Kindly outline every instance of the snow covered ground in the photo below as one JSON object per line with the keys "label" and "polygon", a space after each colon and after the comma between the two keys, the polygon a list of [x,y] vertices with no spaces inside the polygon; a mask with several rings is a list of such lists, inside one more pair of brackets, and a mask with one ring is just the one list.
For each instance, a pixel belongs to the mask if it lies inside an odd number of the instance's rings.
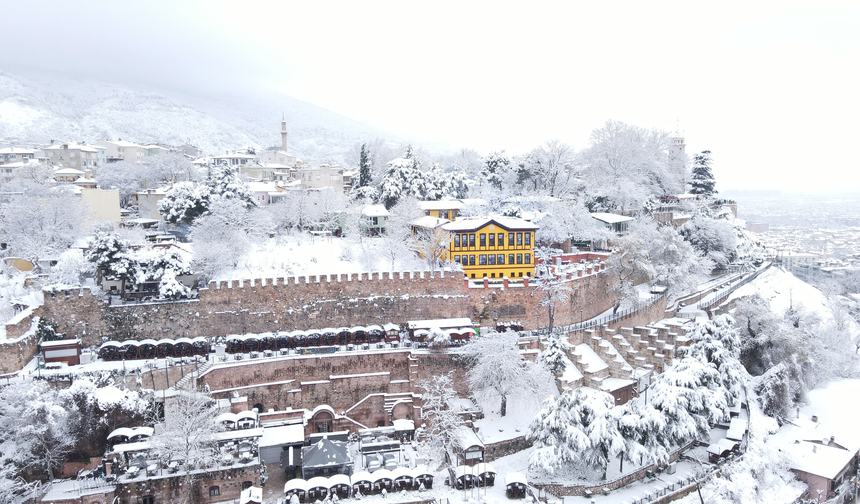
{"label": "snow covered ground", "polygon": [[[377,271],[392,271],[391,262],[385,260],[378,253],[383,244],[380,238],[365,238],[360,242],[348,239],[335,237],[313,237],[305,232],[293,235],[274,238],[253,246],[241,260],[236,269],[218,275],[214,280],[234,280],[256,278],[274,278],[291,276],[359,273]],[[423,263],[410,255],[396,262],[394,271],[409,271],[419,269],[425,269]]]}
{"label": "snow covered ground", "polygon": [[832,320],[832,315],[827,305],[827,298],[816,288],[804,282],[793,275],[777,267],[773,267],[763,273],[754,281],[736,290],[728,299],[732,300],[757,294],[767,301],[772,311],[776,313],[783,313],[791,306],[802,306],[808,311],[817,313],[821,317],[822,323]]}

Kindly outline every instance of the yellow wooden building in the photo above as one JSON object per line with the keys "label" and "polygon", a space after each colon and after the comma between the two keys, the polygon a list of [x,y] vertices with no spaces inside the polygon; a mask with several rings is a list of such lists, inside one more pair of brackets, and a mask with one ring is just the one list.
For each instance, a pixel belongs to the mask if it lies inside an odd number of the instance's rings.
{"label": "yellow wooden building", "polygon": [[426,216],[434,217],[453,221],[457,219],[464,206],[463,202],[459,200],[441,200],[437,201],[420,201],[419,206]]}
{"label": "yellow wooden building", "polygon": [[522,219],[509,217],[495,218],[463,218],[441,226],[451,234],[448,258],[454,262],[459,262],[462,266],[467,278],[473,279],[488,278],[518,278],[535,276],[534,257],[535,236],[538,226]]}

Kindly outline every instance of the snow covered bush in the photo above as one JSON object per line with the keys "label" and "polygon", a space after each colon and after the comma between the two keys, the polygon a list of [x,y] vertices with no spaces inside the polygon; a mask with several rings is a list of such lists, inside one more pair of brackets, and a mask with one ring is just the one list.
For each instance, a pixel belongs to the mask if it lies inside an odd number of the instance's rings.
{"label": "snow covered bush", "polygon": [[159,202],[159,212],[168,223],[175,224],[188,224],[207,212],[211,196],[209,186],[199,185],[193,182],[180,182],[173,185]]}
{"label": "snow covered bush", "polygon": [[430,329],[427,339],[429,345],[434,348],[444,348],[449,346],[451,340],[450,335],[446,332],[437,327],[434,327]]}

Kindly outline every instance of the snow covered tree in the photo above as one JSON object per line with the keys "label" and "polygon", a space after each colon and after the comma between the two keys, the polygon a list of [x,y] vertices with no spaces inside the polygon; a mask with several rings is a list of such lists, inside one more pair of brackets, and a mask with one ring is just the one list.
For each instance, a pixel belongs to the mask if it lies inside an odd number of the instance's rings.
{"label": "snow covered tree", "polygon": [[448,174],[448,184],[447,195],[457,199],[463,199],[468,197],[471,186],[473,182],[469,179],[465,170],[459,166],[455,166]]}
{"label": "snow covered tree", "polygon": [[194,243],[193,254],[193,262],[195,271],[200,275],[202,281],[208,281],[219,273],[236,267],[242,257],[246,254],[251,242],[247,232],[240,226],[234,225],[216,215],[207,215],[197,219],[191,229],[190,236]]}
{"label": "snow covered tree", "polygon": [[103,167],[98,172],[97,177],[100,187],[104,189],[116,189],[119,194],[121,208],[128,208],[131,204],[134,193],[141,191],[147,188],[148,171],[143,165],[129,161],[119,161]]}
{"label": "snow covered tree", "polygon": [[198,185],[192,182],[180,182],[173,185],[159,202],[159,212],[168,223],[175,224],[189,224],[208,211],[211,197],[210,187],[203,185]]}
{"label": "snow covered tree", "polygon": [[445,453],[461,448],[461,440],[458,434],[465,424],[464,420],[454,411],[450,407],[450,401],[456,399],[457,395],[454,389],[450,373],[423,380],[416,385],[422,392],[422,418],[427,422],[430,446],[436,458],[442,459]]}
{"label": "snow covered tree", "polygon": [[543,470],[552,474],[560,467],[581,462],[594,469],[601,471],[604,480],[608,463],[624,450],[624,440],[619,430],[616,415],[613,411],[615,402],[613,397],[606,393],[583,387],[570,392],[565,392],[556,400],[551,398],[546,401],[545,406],[529,426],[528,438],[534,441],[537,447],[530,459],[530,467]]}
{"label": "snow covered tree", "polygon": [[727,410],[728,404],[714,404],[715,397],[706,385],[719,380],[718,372],[712,367],[693,358],[685,358],[667,369],[659,376],[650,389],[650,404],[665,417],[666,430],[663,434],[664,443],[669,446],[681,446],[692,440],[707,439],[709,435],[709,422],[710,417],[721,418],[719,414]]}
{"label": "snow covered tree", "polygon": [[359,187],[370,187],[372,176],[370,154],[367,148],[367,144],[363,143],[361,147],[359,165]]}
{"label": "snow covered tree", "polygon": [[567,337],[563,335],[554,333],[550,333],[546,340],[546,345],[540,354],[539,361],[549,370],[557,376],[564,371],[567,366],[572,365],[570,358],[568,357],[568,353],[572,347]]}
{"label": "snow covered tree", "polygon": [[242,180],[239,175],[233,168],[223,165],[217,165],[209,168],[209,171],[205,183],[209,187],[210,197],[213,199],[224,199],[226,200],[235,199],[241,202],[247,210],[257,205],[252,192],[249,188],[247,183]]}
{"label": "snow covered tree", "polygon": [[[156,186],[173,184],[182,181],[196,181],[200,178],[198,168],[191,163],[182,153],[164,153],[159,155],[146,157],[142,165],[136,165],[140,171],[145,174],[145,180],[149,187]],[[116,166],[113,163],[111,167]]]}
{"label": "snow covered tree", "polygon": [[134,273],[134,265],[128,254],[129,242],[120,238],[112,230],[104,229],[96,232],[85,257],[94,264],[100,278],[121,282],[120,290],[124,291],[126,282],[132,280]]}
{"label": "snow covered tree", "polygon": [[49,480],[54,478],[56,472],[62,465],[75,440],[75,433],[70,430],[69,411],[58,399],[58,391],[45,382],[41,381],[24,380],[11,382],[0,389],[0,446],[4,446],[0,453],[0,461],[3,467],[14,467],[19,473],[29,468],[43,473]]}
{"label": "snow covered tree", "polygon": [[0,206],[0,234],[4,235],[8,255],[23,258],[37,265],[41,258],[58,255],[74,243],[83,233],[83,227],[87,213],[78,196],[65,186],[50,188],[30,183],[23,187],[26,196],[13,197]]}
{"label": "snow covered tree", "polygon": [[509,397],[515,392],[525,397],[544,397],[555,381],[546,368],[523,358],[517,346],[518,335],[514,332],[509,331],[504,333],[491,332],[484,336],[472,338],[468,343],[460,349],[460,354],[469,368],[466,375],[470,389],[478,396],[483,396],[486,400],[495,399],[500,400],[500,416],[506,416]]}
{"label": "snow covered tree", "polygon": [[710,155],[712,151],[706,150],[694,155],[690,181],[690,193],[710,197],[717,193],[715,189],[715,181],[711,167],[712,161]]}
{"label": "snow covered tree", "polygon": [[510,158],[505,155],[504,151],[497,151],[489,154],[482,159],[481,178],[497,189],[501,190],[506,173],[511,171],[512,165]]}
{"label": "snow covered tree", "polygon": [[551,140],[530,152],[526,158],[519,172],[518,182],[523,183],[527,177],[531,182],[532,189],[546,192],[550,197],[560,197],[569,194],[573,188],[572,184],[575,171],[573,165],[574,150],[571,146],[558,140]]}
{"label": "snow covered tree", "polygon": [[615,304],[615,311],[623,305],[634,305],[639,301],[635,286],[645,282],[655,282],[665,285],[670,299],[674,299],[694,289],[707,278],[707,274],[711,269],[712,263],[698,254],[671,226],[660,226],[650,218],[640,217],[635,220],[627,234],[616,240],[616,252],[609,258],[607,271],[619,280],[612,288],[618,293],[618,299]]}
{"label": "snow covered tree", "polygon": [[553,474],[560,468],[578,463],[583,452],[590,447],[590,441],[588,437],[579,427],[582,423],[580,407],[583,398],[582,394],[576,396],[574,392],[565,392],[556,398],[552,397],[546,399],[543,407],[530,424],[526,437],[534,443],[535,449],[529,459],[529,466],[533,469]]}
{"label": "snow covered tree", "polygon": [[387,209],[392,208],[402,197],[411,196],[422,199],[426,194],[427,190],[424,174],[420,170],[419,165],[416,159],[404,157],[394,159],[388,162],[386,171],[382,180],[380,195],[380,199]]}
{"label": "snow covered tree", "polygon": [[425,176],[425,199],[436,201],[448,195],[449,179],[448,174],[444,172],[439,164],[434,164],[430,170]]}
{"label": "snow covered tree", "polygon": [[696,210],[689,221],[682,225],[679,230],[682,236],[700,253],[712,261],[719,268],[725,268],[734,258],[737,245],[737,236],[734,228],[728,219],[714,218],[707,206],[703,206]]}
{"label": "snow covered tree", "polygon": [[574,170],[580,173],[594,204],[599,203],[602,208],[591,211],[618,211],[639,209],[646,198],[651,194],[671,194],[683,191],[682,174],[673,169],[667,154],[669,147],[667,132],[650,130],[611,120],[602,127],[594,130],[591,135],[589,147],[579,154],[574,163]]}
{"label": "snow covered tree", "polygon": [[195,503],[194,487],[195,480],[203,475],[196,468],[215,462],[220,453],[217,447],[216,433],[222,428],[216,420],[219,411],[213,399],[204,393],[182,391],[165,404],[165,419],[156,426],[155,433],[150,439],[150,455],[161,460],[165,467],[170,460],[181,460],[187,502],[191,504]]}

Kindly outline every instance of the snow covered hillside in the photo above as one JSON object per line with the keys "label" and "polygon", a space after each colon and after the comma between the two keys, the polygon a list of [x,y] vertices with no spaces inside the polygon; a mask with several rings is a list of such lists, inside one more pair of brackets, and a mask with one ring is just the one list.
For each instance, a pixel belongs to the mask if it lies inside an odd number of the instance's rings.
{"label": "snow covered hillside", "polygon": [[53,139],[94,142],[118,138],[143,144],[157,142],[178,145],[189,142],[212,154],[248,145],[267,147],[280,143],[280,127],[281,113],[285,115],[290,138],[290,150],[302,157],[316,157],[333,152],[346,151],[358,142],[381,137],[394,140],[395,135],[280,93],[209,96],[202,94],[194,95],[148,89],[69,77],[61,74],[32,74],[0,70],[0,139],[16,139],[21,144],[46,143]]}

